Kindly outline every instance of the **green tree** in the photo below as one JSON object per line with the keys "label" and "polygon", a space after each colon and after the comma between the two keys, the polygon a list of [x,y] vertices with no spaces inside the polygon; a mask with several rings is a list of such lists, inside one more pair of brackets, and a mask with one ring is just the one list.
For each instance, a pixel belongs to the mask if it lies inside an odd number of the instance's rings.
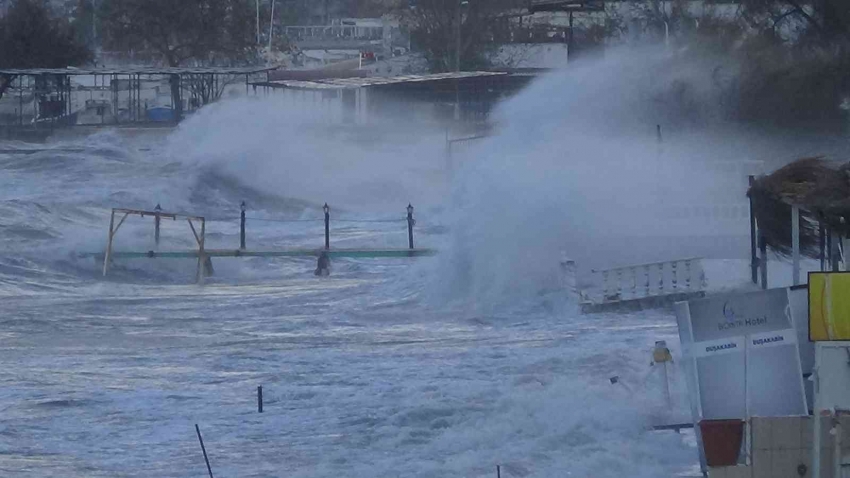
{"label": "green tree", "polygon": [[[77,40],[73,29],[67,21],[52,16],[46,3],[42,0],[13,0],[5,15],[0,18],[0,68],[11,69],[44,68],[62,68],[90,63],[92,57],[91,51],[83,44]],[[0,75],[0,99],[15,80],[16,75]]]}

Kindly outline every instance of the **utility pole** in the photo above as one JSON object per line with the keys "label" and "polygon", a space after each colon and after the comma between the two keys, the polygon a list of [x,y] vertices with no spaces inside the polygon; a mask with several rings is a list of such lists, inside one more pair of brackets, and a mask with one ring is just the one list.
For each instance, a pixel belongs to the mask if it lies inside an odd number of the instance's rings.
{"label": "utility pole", "polygon": [[454,71],[459,73],[460,69],[461,43],[461,26],[462,18],[461,9],[464,2],[463,0],[458,0],[458,5],[456,10],[455,27],[455,38],[456,42],[455,49],[455,58]]}
{"label": "utility pole", "polygon": [[273,30],[274,20],[275,0],[272,0],[271,12],[270,17],[269,40],[268,44],[269,50],[270,53],[272,49]]}
{"label": "utility pole", "polygon": [[92,6],[92,44],[96,47],[97,43],[97,28],[96,24],[97,14],[97,0],[92,0],[91,4]]}

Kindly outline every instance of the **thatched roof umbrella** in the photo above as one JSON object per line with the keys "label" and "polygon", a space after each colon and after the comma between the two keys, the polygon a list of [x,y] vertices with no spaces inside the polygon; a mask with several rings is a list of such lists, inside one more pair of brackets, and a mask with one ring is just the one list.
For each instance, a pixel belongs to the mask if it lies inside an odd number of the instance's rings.
{"label": "thatched roof umbrella", "polygon": [[753,211],[758,222],[760,232],[769,247],[780,255],[790,255],[792,247],[791,215],[792,205],[798,206],[801,215],[800,228],[800,251],[802,255],[814,258],[819,258],[819,228],[821,224],[846,237],[850,230],[850,164],[840,164],[828,161],[821,157],[811,157],[795,161],[769,175],[758,178],[749,189],[748,196],[753,200]]}

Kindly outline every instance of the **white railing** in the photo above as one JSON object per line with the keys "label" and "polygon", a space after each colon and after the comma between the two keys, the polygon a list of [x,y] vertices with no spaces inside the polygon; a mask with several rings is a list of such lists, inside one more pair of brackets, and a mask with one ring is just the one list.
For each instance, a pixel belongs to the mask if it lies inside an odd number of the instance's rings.
{"label": "white railing", "polygon": [[373,27],[342,25],[333,25],[329,26],[287,26],[283,27],[283,34],[291,40],[295,41],[318,40],[382,40],[384,35],[384,27]]}
{"label": "white railing", "polygon": [[587,283],[579,291],[582,301],[594,303],[607,303],[703,291],[708,286],[700,258],[690,258],[677,260],[635,265],[603,270],[593,270]]}

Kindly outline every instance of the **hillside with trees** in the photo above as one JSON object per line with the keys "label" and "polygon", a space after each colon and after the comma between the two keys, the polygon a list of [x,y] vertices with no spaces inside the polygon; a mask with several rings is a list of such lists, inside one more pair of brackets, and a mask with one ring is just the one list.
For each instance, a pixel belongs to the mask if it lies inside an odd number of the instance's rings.
{"label": "hillside with trees", "polygon": [[[92,52],[86,45],[79,41],[71,25],[66,19],[53,16],[48,6],[41,0],[12,0],[0,19],[0,69],[53,68],[62,68],[87,64],[92,58]],[[0,75],[0,99],[16,79],[15,75]]]}

